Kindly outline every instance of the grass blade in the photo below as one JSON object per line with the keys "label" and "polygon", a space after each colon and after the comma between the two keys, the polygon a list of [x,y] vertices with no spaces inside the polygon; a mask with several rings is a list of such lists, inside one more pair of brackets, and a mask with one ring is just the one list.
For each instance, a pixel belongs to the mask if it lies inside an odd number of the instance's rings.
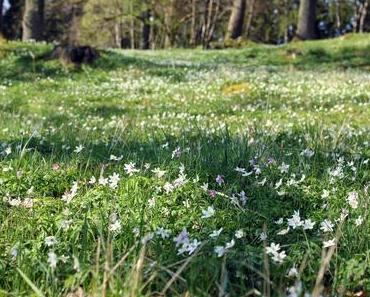
{"label": "grass blade", "polygon": [[17,269],[18,272],[25,281],[32,289],[37,296],[40,297],[45,297],[45,296],[36,286],[22,271],[18,268]]}

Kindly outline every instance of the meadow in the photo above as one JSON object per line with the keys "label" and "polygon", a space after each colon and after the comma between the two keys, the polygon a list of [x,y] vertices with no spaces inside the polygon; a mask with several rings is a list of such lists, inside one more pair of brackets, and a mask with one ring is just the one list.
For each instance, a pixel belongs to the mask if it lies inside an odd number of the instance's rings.
{"label": "meadow", "polygon": [[76,68],[37,58],[51,49],[52,45],[12,42],[0,44],[0,296],[221,296],[363,296],[370,291],[370,224],[369,220],[370,148],[370,34],[356,34],[332,40],[298,42],[283,46],[251,45],[245,49],[132,51],[104,50],[96,64]]}

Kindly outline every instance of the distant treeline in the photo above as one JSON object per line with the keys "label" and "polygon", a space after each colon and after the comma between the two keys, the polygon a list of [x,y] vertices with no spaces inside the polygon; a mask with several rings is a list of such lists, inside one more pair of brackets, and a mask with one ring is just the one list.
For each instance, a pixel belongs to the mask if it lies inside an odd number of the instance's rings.
{"label": "distant treeline", "polygon": [[350,32],[363,32],[370,31],[370,0],[0,0],[0,34],[5,38],[11,40],[17,39],[56,42],[66,44],[90,44],[95,46],[104,47],[153,49],[177,47],[233,47],[242,46],[250,41],[264,43],[282,44],[298,38],[302,40],[335,37]]}

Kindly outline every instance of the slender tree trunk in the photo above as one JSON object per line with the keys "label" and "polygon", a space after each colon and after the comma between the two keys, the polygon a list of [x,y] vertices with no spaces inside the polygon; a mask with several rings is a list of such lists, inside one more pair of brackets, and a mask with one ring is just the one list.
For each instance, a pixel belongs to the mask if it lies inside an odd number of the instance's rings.
{"label": "slender tree trunk", "polygon": [[44,0],[26,0],[25,5],[22,23],[23,34],[22,35],[22,40],[26,41],[29,40],[36,40],[38,41],[43,39],[44,21]]}
{"label": "slender tree trunk", "polygon": [[0,0],[0,38],[2,34],[3,24],[3,8],[4,0]]}
{"label": "slender tree trunk", "polygon": [[289,8],[290,10],[289,4],[289,0],[285,0],[284,3],[284,24],[285,22],[284,29],[284,43],[288,43],[289,41],[289,25],[287,24],[287,20],[289,20]]}
{"label": "slender tree trunk", "polygon": [[337,29],[340,29],[341,27],[341,17],[340,13],[341,9],[340,0],[336,0],[335,3],[335,11],[336,21],[336,25]]}
{"label": "slender tree trunk", "polygon": [[120,27],[120,23],[118,22],[116,22],[115,25],[115,45],[117,48],[121,48],[121,41],[122,39]]}
{"label": "slender tree trunk", "polygon": [[366,0],[362,5],[360,13],[359,28],[359,33],[363,33],[364,31],[364,26],[366,17],[368,12],[369,2],[370,1]]}
{"label": "slender tree trunk", "polygon": [[205,41],[207,33],[207,29],[208,11],[208,5],[210,0],[206,0],[203,2],[203,6],[202,23],[200,35],[201,36],[200,40],[204,48],[205,44]]}
{"label": "slender tree trunk", "polygon": [[152,10],[151,21],[152,23],[150,27],[150,42],[149,40],[150,45],[150,49],[154,50],[156,46],[155,45],[156,38],[155,37],[155,29],[153,24],[154,22],[154,13]]}
{"label": "slender tree trunk", "polygon": [[[118,1],[116,1],[112,4],[114,11],[117,11],[118,15],[114,20],[114,44],[116,48],[120,48],[127,47],[128,43],[128,39],[123,40],[123,24],[122,17],[124,14],[123,4]],[[82,0],[87,2],[90,0]]]}
{"label": "slender tree trunk", "polygon": [[131,49],[135,49],[135,40],[136,42],[135,33],[135,23],[134,12],[133,1],[130,1],[130,16],[131,14],[129,28],[130,37]]}
{"label": "slender tree trunk", "polygon": [[135,35],[135,21],[133,17],[132,17],[130,21],[130,35],[131,45],[131,49],[135,49],[135,44],[136,40]]}
{"label": "slender tree trunk", "polygon": [[151,30],[150,21],[150,17],[151,13],[150,10],[145,10],[147,11],[143,12],[141,17],[142,23],[142,36],[141,49],[145,49],[144,50],[150,49],[150,34]]}
{"label": "slender tree trunk", "polygon": [[177,0],[171,0],[169,4],[169,6],[165,14],[165,29],[166,33],[165,38],[165,47],[168,48],[172,47],[174,42],[173,30],[172,26],[173,26],[175,7],[175,1]]}
{"label": "slender tree trunk", "polygon": [[355,13],[354,17],[353,28],[353,32],[357,32],[358,26],[359,14],[359,10],[356,2],[354,2],[354,9],[353,9]]}
{"label": "slender tree trunk", "polygon": [[234,0],[229,21],[227,30],[226,39],[235,39],[241,36],[242,36],[246,6],[246,0]]}
{"label": "slender tree trunk", "polygon": [[316,32],[316,12],[317,0],[301,0],[299,9],[298,22],[297,37],[303,40],[315,39],[317,35]]}
{"label": "slender tree trunk", "polygon": [[249,36],[250,30],[254,15],[255,4],[256,0],[249,0],[248,5],[248,11],[246,24],[245,29],[245,35],[247,39]]}
{"label": "slender tree trunk", "polygon": [[202,44],[203,48],[208,48],[209,44],[208,38],[209,36],[210,20],[211,22],[213,4],[214,0],[207,0],[205,1],[204,2],[204,14],[203,19],[204,17],[204,22],[202,28]]}
{"label": "slender tree trunk", "polygon": [[212,14],[214,2],[214,0],[209,0],[204,2],[205,6],[204,17],[204,23],[202,29],[202,44],[203,48],[207,48],[209,47],[210,35],[210,31],[212,19]]}
{"label": "slender tree trunk", "polygon": [[190,43],[191,46],[195,46],[196,44],[196,34],[197,36],[196,27],[196,0],[192,0],[192,8],[191,25]]}
{"label": "slender tree trunk", "polygon": [[[220,0],[215,0],[215,8],[211,7],[210,13],[210,17],[208,27],[207,45],[211,42],[215,30],[216,24],[218,20],[220,9]],[[213,18],[212,16],[213,13]]]}

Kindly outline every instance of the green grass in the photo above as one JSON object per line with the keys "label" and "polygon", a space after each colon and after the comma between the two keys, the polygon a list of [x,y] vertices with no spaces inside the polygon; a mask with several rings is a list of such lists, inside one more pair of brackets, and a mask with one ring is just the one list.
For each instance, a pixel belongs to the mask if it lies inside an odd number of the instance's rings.
{"label": "green grass", "polygon": [[[63,296],[81,289],[91,296],[246,296],[255,290],[266,296],[284,296],[289,288],[302,286],[302,294],[312,292],[322,260],[323,242],[336,238],[336,249],[323,279],[327,294],[337,295],[370,290],[370,223],[368,219],[370,174],[370,35],[347,35],[341,39],[294,43],[280,47],[254,45],[244,49],[209,51],[194,50],[142,51],[104,51],[96,64],[78,69],[66,68],[56,61],[44,61],[38,58],[52,48],[46,44],[5,43],[0,47],[0,296]],[[310,219],[316,223],[312,229],[291,228],[286,235],[278,235],[286,227],[295,210],[299,211],[301,220]],[[173,240],[185,228],[195,251],[182,251]],[[273,243],[279,243],[286,256],[280,264],[265,249]],[[319,228],[324,219],[334,223],[333,231],[325,232]],[[201,216],[210,206],[215,210],[208,219]],[[138,172],[127,172],[129,162],[134,162]],[[298,276],[287,275],[293,266],[299,270]],[[155,176],[155,167],[165,171],[162,177]],[[209,236],[221,227],[222,231],[217,238]],[[55,268],[51,263],[55,255],[58,259]],[[245,169],[246,175],[236,171],[237,167]],[[216,183],[220,174],[225,183]],[[340,219],[344,211],[348,211],[346,218]],[[351,205],[348,201],[351,191],[353,200]],[[219,257],[215,250],[226,252]],[[260,240],[264,231],[268,239]],[[88,183],[94,175],[96,183]],[[82,144],[81,152],[74,151]],[[241,199],[243,190],[247,198]],[[276,223],[282,217],[283,224]]]}

